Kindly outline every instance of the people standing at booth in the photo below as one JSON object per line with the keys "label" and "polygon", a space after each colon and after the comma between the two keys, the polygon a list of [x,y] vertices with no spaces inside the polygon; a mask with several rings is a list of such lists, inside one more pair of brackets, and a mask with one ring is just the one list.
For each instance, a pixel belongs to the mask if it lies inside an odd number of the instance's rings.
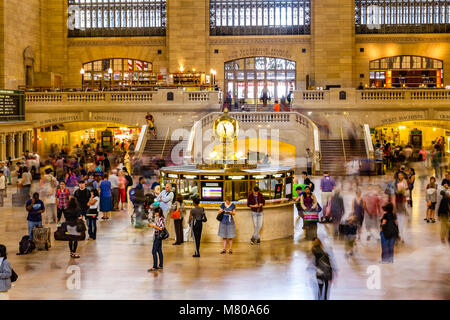
{"label": "people standing at booth", "polygon": [[218,213],[223,215],[220,221],[218,234],[223,240],[223,249],[221,254],[226,254],[227,241],[229,244],[229,254],[232,254],[232,241],[235,236],[236,238],[236,233],[234,216],[236,212],[236,208],[235,204],[231,202],[231,199],[228,195],[225,199],[225,202],[221,204],[220,208]]}
{"label": "people standing at booth", "polygon": [[318,216],[320,210],[318,204],[317,200],[314,194],[312,194],[309,186],[306,186],[303,193],[300,196],[300,204],[303,212],[303,216],[305,227],[305,238],[308,240],[313,240],[317,235],[317,223],[319,219]]}
{"label": "people standing at booth", "polygon": [[64,181],[60,181],[59,187],[56,192],[56,196],[57,214],[57,222],[59,225],[63,212],[63,210],[67,209],[68,203],[70,199],[70,193],[68,189],[67,189]]}
{"label": "people standing at booth", "polygon": [[247,200],[247,206],[251,208],[254,227],[254,231],[252,237],[250,241],[251,244],[260,244],[261,240],[259,234],[262,227],[263,219],[263,207],[265,204],[265,200],[258,186],[253,187],[253,192],[250,193]]}

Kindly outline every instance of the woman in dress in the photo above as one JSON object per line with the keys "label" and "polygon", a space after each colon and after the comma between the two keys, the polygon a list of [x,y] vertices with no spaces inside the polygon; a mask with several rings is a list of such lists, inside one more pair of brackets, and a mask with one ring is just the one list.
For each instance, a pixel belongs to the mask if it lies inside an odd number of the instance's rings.
{"label": "woman in dress", "polygon": [[415,178],[415,171],[412,167],[411,169],[410,167],[409,172],[407,179],[409,192],[409,198],[408,203],[411,208],[412,208],[413,203],[412,202],[412,193],[414,188]]}
{"label": "woman in dress", "polygon": [[179,211],[181,213],[180,214],[179,218],[174,218],[174,227],[176,235],[176,241],[172,244],[175,245],[179,245],[183,243],[183,214],[185,210],[185,207],[183,201],[184,200],[182,195],[178,193],[176,196],[176,199],[171,208],[171,212],[175,212]]}
{"label": "woman in dress", "polygon": [[106,220],[109,219],[110,212],[111,212],[113,208],[112,205],[112,198],[111,183],[108,179],[108,175],[106,172],[103,176],[103,179],[100,183],[100,210],[103,214],[102,219]]}
{"label": "woman in dress", "polygon": [[[69,201],[67,209],[63,210],[65,220],[66,220],[68,226],[75,227],[77,226],[78,219],[82,219],[82,212],[78,204],[78,201],[74,197],[69,200]],[[73,258],[80,258],[80,256],[76,254],[76,252],[78,245],[78,241],[76,240],[69,240],[70,257]]]}
{"label": "woman in dress", "polygon": [[232,254],[232,241],[235,236],[236,238],[236,233],[234,217],[236,210],[235,204],[231,202],[230,196],[227,196],[224,203],[221,204],[219,211],[219,213],[223,213],[223,217],[221,221],[220,220],[218,235],[223,238],[223,249],[221,254],[226,254],[227,241],[229,244],[229,254]]}

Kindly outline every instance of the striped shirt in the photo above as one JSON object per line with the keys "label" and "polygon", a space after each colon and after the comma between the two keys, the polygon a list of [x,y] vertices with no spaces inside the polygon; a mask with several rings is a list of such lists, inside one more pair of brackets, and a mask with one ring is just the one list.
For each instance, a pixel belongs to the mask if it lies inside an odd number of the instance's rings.
{"label": "striped shirt", "polygon": [[[162,215],[157,221],[156,226],[157,226],[162,229],[166,228],[165,227],[165,219]],[[157,235],[159,234],[159,230],[157,229],[155,229],[155,234]]]}

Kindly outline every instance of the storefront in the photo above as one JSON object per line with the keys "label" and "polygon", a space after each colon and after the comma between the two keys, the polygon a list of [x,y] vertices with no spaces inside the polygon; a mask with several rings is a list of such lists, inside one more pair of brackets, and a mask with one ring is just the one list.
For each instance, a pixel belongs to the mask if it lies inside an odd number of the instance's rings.
{"label": "storefront", "polygon": [[373,144],[390,142],[392,144],[405,146],[410,144],[416,150],[422,148],[431,149],[433,144],[439,139],[443,137],[446,142],[446,152],[450,152],[450,121],[428,120],[424,120],[420,121],[407,121],[384,125],[371,129]]}
{"label": "storefront", "polygon": [[116,144],[123,145],[127,149],[131,142],[135,144],[138,139],[141,129],[136,127],[117,125],[119,124],[96,122],[76,122],[72,123],[67,123],[48,126],[37,129],[38,139],[38,153],[49,155],[56,145],[60,149],[62,147],[67,148],[70,153],[77,144],[79,146],[88,144],[94,149],[98,144],[108,151],[112,151]]}
{"label": "storefront", "polygon": [[376,88],[439,88],[443,87],[443,61],[427,57],[403,55],[401,56],[387,57],[370,61],[370,88]]}

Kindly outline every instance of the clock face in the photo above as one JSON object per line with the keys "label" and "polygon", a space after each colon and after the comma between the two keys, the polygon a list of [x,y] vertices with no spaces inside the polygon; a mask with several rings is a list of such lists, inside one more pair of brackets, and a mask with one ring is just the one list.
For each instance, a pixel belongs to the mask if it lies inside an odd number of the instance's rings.
{"label": "clock face", "polygon": [[218,135],[224,138],[231,138],[234,134],[234,127],[232,123],[228,121],[222,121],[218,123],[216,127],[216,131]]}

